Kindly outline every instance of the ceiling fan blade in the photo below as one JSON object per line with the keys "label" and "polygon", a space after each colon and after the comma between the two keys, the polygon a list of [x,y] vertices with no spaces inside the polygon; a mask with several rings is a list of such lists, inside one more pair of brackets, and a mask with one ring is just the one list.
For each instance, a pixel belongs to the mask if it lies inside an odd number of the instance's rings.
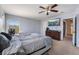
{"label": "ceiling fan blade", "polygon": [[55,4],[50,7],[53,8],[59,5]]}
{"label": "ceiling fan blade", "polygon": [[48,11],[46,14],[47,15],[49,15]]}
{"label": "ceiling fan blade", "polygon": [[58,10],[49,10],[52,12],[58,12]]}
{"label": "ceiling fan blade", "polygon": [[40,12],[39,13],[39,14],[44,12],[46,11],[42,11]]}
{"label": "ceiling fan blade", "polygon": [[40,7],[40,8],[45,9],[45,7],[41,6]]}

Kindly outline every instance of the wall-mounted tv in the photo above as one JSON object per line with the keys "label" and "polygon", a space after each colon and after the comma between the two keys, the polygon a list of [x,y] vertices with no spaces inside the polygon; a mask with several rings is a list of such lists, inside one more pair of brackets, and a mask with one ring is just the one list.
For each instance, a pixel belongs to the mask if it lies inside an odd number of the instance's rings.
{"label": "wall-mounted tv", "polygon": [[48,26],[60,26],[60,20],[61,19],[58,18],[54,19],[48,20]]}

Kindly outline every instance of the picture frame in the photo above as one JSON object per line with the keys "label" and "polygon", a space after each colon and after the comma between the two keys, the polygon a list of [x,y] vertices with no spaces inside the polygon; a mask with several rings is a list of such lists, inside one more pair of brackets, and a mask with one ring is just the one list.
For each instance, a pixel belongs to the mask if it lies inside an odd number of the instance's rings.
{"label": "picture frame", "polygon": [[56,19],[52,19],[48,20],[48,26],[60,26],[60,18],[54,18]]}

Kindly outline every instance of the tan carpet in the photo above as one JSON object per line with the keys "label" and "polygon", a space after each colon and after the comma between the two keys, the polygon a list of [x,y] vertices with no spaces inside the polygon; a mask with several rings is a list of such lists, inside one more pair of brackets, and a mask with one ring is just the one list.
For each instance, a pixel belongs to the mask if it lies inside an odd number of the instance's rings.
{"label": "tan carpet", "polygon": [[53,40],[53,44],[52,47],[48,53],[50,55],[79,55],[79,48],[78,47],[74,47],[72,44],[72,41],[67,39],[65,39],[62,41]]}

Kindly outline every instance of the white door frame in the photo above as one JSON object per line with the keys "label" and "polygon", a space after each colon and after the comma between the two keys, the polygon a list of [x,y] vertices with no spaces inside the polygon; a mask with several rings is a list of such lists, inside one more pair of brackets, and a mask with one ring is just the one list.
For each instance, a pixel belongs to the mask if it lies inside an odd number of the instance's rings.
{"label": "white door frame", "polygon": [[[76,32],[76,17],[71,17],[73,20],[73,35],[72,42],[73,46],[76,46],[76,35],[77,37]],[[67,19],[69,18],[64,18]],[[64,22],[64,19],[63,20]],[[64,40],[64,37],[63,38]]]}
{"label": "white door frame", "polygon": [[73,39],[72,43],[73,41],[73,46],[77,46],[77,41],[76,43],[77,39],[77,20],[75,16],[73,19]]}

